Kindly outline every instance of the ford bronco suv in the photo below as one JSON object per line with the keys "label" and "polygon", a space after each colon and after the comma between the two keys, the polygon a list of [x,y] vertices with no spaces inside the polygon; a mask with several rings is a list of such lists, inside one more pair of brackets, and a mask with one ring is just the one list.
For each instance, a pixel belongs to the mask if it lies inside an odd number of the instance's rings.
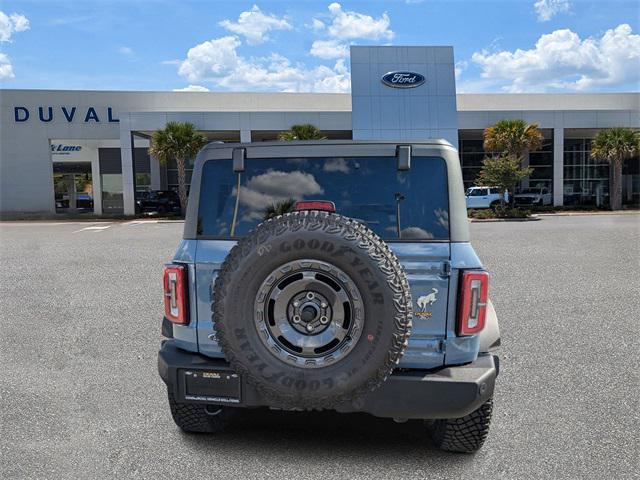
{"label": "ford bronco suv", "polygon": [[230,425],[243,408],[265,407],[288,410],[328,409],[340,412],[363,412],[400,421],[421,419],[434,444],[448,451],[472,452],[480,448],[488,432],[492,408],[492,397],[500,363],[492,351],[501,343],[497,320],[488,297],[488,276],[470,243],[463,184],[457,151],[446,141],[411,142],[329,141],[240,144],[209,144],[198,154],[193,173],[183,239],[171,263],[164,267],[165,316],[162,327],[164,337],[158,357],[159,374],[167,386],[170,411],[176,424],[186,432],[218,432]]}

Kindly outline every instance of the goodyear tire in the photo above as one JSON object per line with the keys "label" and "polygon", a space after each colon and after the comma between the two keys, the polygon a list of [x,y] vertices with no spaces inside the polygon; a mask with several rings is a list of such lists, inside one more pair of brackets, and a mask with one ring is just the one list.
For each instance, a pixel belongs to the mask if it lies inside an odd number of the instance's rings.
{"label": "goodyear tire", "polygon": [[384,242],[368,228],[356,221],[339,215],[316,211],[300,211],[286,214],[264,222],[242,239],[229,253],[215,282],[213,309],[214,328],[224,354],[233,367],[268,400],[273,407],[313,409],[329,408],[358,398],[378,387],[396,366],[405,350],[410,332],[412,315],[410,290],[406,275],[397,258]]}

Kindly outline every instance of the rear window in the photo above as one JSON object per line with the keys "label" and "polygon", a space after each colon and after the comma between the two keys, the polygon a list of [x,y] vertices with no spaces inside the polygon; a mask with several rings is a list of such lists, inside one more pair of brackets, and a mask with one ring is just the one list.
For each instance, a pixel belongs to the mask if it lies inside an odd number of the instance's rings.
{"label": "rear window", "polygon": [[[386,240],[445,240],[449,238],[449,219],[446,162],[440,157],[412,157],[410,171],[398,171],[395,157],[364,157],[342,158],[246,159],[244,173],[233,173],[231,160],[211,160],[204,163],[202,175],[198,217],[198,235],[209,238],[230,238],[241,237],[270,216],[292,210],[296,200],[328,200],[335,203],[337,213],[357,219]],[[240,185],[239,199],[237,185],[239,179]]]}

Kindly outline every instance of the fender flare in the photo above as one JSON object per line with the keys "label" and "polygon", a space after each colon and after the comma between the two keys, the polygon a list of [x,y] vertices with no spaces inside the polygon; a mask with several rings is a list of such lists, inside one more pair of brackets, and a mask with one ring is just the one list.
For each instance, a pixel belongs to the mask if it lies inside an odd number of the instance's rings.
{"label": "fender flare", "polygon": [[486,315],[485,325],[484,329],[480,332],[480,340],[479,353],[486,353],[497,349],[501,345],[501,340],[498,320],[492,301],[488,300]]}

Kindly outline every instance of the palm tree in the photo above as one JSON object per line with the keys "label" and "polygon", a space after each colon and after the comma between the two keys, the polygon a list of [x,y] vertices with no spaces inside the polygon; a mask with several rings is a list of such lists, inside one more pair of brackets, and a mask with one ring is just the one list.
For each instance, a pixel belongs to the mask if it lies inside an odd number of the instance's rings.
{"label": "palm tree", "polygon": [[151,145],[148,151],[151,156],[155,156],[161,164],[165,165],[172,159],[176,159],[178,174],[178,191],[182,215],[184,215],[187,205],[187,193],[185,167],[187,159],[194,157],[198,152],[207,142],[207,138],[197,132],[194,125],[190,123],[176,122],[168,122],[164,129],[153,132],[151,140]]}
{"label": "palm tree", "polygon": [[[539,129],[539,125],[535,123],[529,124],[521,119],[504,119],[497,122],[484,130],[484,139],[483,146],[485,151],[489,152],[493,152],[493,158],[501,158],[501,164],[505,166],[509,165],[511,169],[521,167],[522,161],[525,155],[540,148],[544,140],[543,136]],[[513,191],[510,191],[509,202],[512,206],[514,202]],[[509,161],[504,157],[510,157],[514,161]],[[526,176],[530,175],[533,170],[529,169],[529,173]],[[514,190],[517,185],[513,185]]]}
{"label": "palm tree", "polygon": [[539,149],[542,145],[544,138],[539,129],[539,125],[535,123],[529,124],[521,119],[504,119],[485,129],[484,134],[484,150],[490,152],[495,152],[499,154],[513,156],[520,159],[527,153]]}
{"label": "palm tree", "polygon": [[289,130],[281,132],[277,138],[281,141],[310,140],[324,140],[326,138],[318,128],[310,124],[300,124],[291,126]]}
{"label": "palm tree", "polygon": [[612,210],[617,210],[621,208],[622,200],[622,169],[624,161],[632,158],[640,154],[640,133],[627,128],[618,127],[600,131],[592,141],[590,154],[591,158],[608,162],[613,168],[613,173],[610,177],[611,181],[610,190],[610,206]]}
{"label": "palm tree", "polygon": [[290,198],[272,204],[265,208],[263,218],[265,220],[294,211],[296,200],[292,198]]}

